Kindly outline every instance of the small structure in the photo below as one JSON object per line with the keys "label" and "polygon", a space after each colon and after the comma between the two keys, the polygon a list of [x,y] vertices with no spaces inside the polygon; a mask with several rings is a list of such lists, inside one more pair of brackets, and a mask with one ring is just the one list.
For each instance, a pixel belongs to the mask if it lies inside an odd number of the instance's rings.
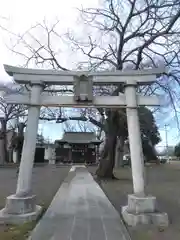
{"label": "small structure", "polygon": [[78,163],[85,163],[89,164],[96,163],[98,159],[98,149],[101,142],[100,140],[97,140],[96,135],[92,132],[65,132],[62,139],[61,140],[57,140],[55,141],[56,149],[56,160],[61,162]]}
{"label": "small structure", "polygon": [[10,163],[11,162],[13,162],[13,151],[12,142],[15,137],[16,137],[17,133],[12,129],[3,129],[3,127],[1,127],[0,132],[0,165],[5,163],[6,161]]}
{"label": "small structure", "polygon": [[45,144],[45,152],[44,157],[45,161],[49,161],[49,164],[54,164],[56,163],[55,148],[55,144],[52,144],[48,143],[50,144]]}

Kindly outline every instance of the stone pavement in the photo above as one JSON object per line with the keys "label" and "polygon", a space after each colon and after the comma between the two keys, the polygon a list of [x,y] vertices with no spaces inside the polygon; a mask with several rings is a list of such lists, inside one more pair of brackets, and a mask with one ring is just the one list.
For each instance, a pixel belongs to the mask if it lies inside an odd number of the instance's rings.
{"label": "stone pavement", "polygon": [[[29,240],[129,240],[130,238],[126,229],[118,213],[109,201],[99,186],[94,180],[91,175],[84,166],[76,166],[78,165],[72,167],[67,177],[55,196],[49,208],[33,231]],[[48,190],[48,182],[47,185],[47,192]]]}

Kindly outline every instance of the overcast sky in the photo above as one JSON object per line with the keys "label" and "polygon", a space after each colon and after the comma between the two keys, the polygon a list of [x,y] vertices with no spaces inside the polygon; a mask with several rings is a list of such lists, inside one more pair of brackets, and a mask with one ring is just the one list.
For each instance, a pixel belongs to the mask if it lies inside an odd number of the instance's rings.
{"label": "overcast sky", "polygon": [[[45,0],[33,0],[29,1],[17,0],[6,0],[1,3],[0,12],[0,24],[4,28],[6,28],[10,31],[17,34],[24,32],[32,26],[39,22],[41,22],[45,19],[50,22],[54,22],[58,18],[61,22],[61,28],[62,33],[66,31],[66,29],[70,28],[74,29],[77,28],[77,24],[76,20],[78,16],[78,12],[76,8],[80,8],[83,4],[83,7],[95,7],[99,4],[97,0],[71,0],[65,1],[53,0],[49,1]],[[0,81],[5,82],[9,81],[9,78],[5,72],[4,73],[3,64],[15,65],[22,64],[17,56],[15,56],[6,48],[6,44],[9,42],[9,38],[13,38],[13,35],[9,34],[0,27]],[[44,135],[54,140],[61,137],[62,131],[59,123],[59,125],[52,123],[47,123],[45,124],[40,124],[39,128],[43,131]],[[67,55],[67,60],[71,66],[71,62]],[[63,58],[66,58],[64,55]]]}
{"label": "overcast sky", "polygon": [[[62,22],[61,27],[62,32],[69,28],[73,29],[77,29],[77,24],[76,20],[78,16],[76,8],[80,8],[83,4],[83,7],[96,7],[98,4],[98,0],[66,0],[68,1],[53,0],[49,1],[45,0],[33,0],[29,1],[19,0],[7,0],[1,2],[0,13],[0,25],[8,30],[17,34],[22,33],[38,22],[42,22],[45,17],[49,21],[53,21],[58,18]],[[6,47],[6,45],[13,36],[0,28],[0,81],[5,82],[9,81],[9,78],[4,71],[3,64],[15,65],[22,64],[22,62],[19,62],[19,58],[11,53]],[[60,126],[52,123],[47,123],[39,126],[42,129],[44,134],[54,140],[60,137],[62,130]],[[171,133],[168,134],[168,141],[170,145],[177,142],[177,131],[171,127]],[[161,128],[160,132],[163,140],[159,145],[165,145],[165,131]],[[71,64],[70,60],[67,54],[67,61]]]}
{"label": "overcast sky", "polygon": [[[29,1],[17,0],[7,0],[2,2],[1,1],[0,14],[0,25],[5,28],[12,32],[17,34],[25,32],[29,28],[37,23],[41,22],[45,19],[53,23],[58,18],[61,22],[61,31],[64,32],[69,28],[74,29],[78,27],[76,20],[78,16],[77,8],[81,8],[81,6],[86,7],[96,7],[98,4],[98,0],[69,0],[65,1],[53,0],[49,1],[45,0],[33,0]],[[7,63],[5,64],[10,64],[15,65],[19,64],[18,57],[12,57],[12,53],[4,46],[9,42],[9,38],[13,38],[13,35],[9,34],[5,31],[0,28],[0,80],[5,81],[7,77],[3,70],[2,64]]]}

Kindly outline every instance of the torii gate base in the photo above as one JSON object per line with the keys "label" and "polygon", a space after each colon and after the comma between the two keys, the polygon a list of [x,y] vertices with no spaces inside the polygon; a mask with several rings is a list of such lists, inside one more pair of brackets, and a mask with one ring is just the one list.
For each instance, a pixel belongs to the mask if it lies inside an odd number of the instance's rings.
{"label": "torii gate base", "polygon": [[22,197],[20,197],[15,194],[7,197],[6,201],[6,205],[5,208],[0,211],[0,224],[21,224],[32,221],[36,220],[41,213],[42,211],[42,207],[38,205],[34,204],[36,203],[36,196],[34,195]]}
{"label": "torii gate base", "polygon": [[167,213],[158,212],[157,210],[156,203],[156,197],[152,196],[138,196],[134,194],[130,195],[128,195],[128,205],[123,207],[121,212],[124,220],[129,226],[136,226],[140,224],[153,224],[157,226],[166,227],[167,227],[169,222]]}
{"label": "torii gate base", "polygon": [[[138,116],[138,105],[151,106],[159,105],[157,98],[141,96],[136,95],[136,88],[137,84],[150,84],[156,80],[156,75],[165,72],[158,69],[152,69],[144,71],[137,71],[123,72],[119,71],[113,72],[100,72],[96,73],[40,70],[25,69],[8,66],[5,66],[7,73],[12,76],[17,83],[24,84],[30,84],[32,87],[30,94],[26,93],[19,95],[11,95],[6,97],[7,103],[20,104],[25,104],[29,105],[27,126],[24,141],[17,186],[16,194],[7,197],[5,208],[0,211],[0,222],[11,223],[21,223],[36,219],[41,211],[41,207],[36,205],[35,198],[31,190],[32,170],[33,166],[39,117],[40,111],[40,106],[95,107],[101,107],[114,108],[125,107],[127,111],[127,118],[131,158],[132,173],[134,194],[128,196],[128,206],[122,207],[122,215],[126,223],[133,226],[141,223],[145,224],[152,223],[163,226],[168,226],[168,217],[166,213],[157,213],[156,204],[156,198],[145,194],[144,167],[139,119]],[[113,84],[116,85],[120,83],[124,84],[125,88],[125,94],[119,94],[119,96],[93,96],[93,83],[97,85]],[[46,95],[42,93],[44,85],[65,85],[74,83],[75,96],[54,96]]]}

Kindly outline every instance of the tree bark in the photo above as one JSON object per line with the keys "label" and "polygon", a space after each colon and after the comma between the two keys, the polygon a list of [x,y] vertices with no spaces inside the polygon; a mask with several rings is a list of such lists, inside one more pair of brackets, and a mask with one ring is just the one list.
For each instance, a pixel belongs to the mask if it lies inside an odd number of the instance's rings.
{"label": "tree bark", "polygon": [[98,168],[96,172],[97,176],[101,178],[114,178],[113,172],[115,157],[115,152],[116,140],[117,136],[115,135],[109,134],[106,138],[104,147]]}
{"label": "tree bark", "polygon": [[8,158],[7,151],[7,139],[6,135],[7,133],[6,124],[6,120],[2,118],[0,119],[1,123],[1,129],[0,133],[1,149],[1,162],[3,165],[6,161],[7,163]]}
{"label": "tree bark", "polygon": [[19,143],[18,141],[17,156],[17,161],[19,164],[21,160],[22,146],[23,148],[24,134],[24,130],[25,124],[23,123],[19,123],[18,126],[18,139]]}
{"label": "tree bark", "polygon": [[0,165],[3,165],[5,162],[4,149],[4,139],[1,139],[0,137]]}
{"label": "tree bark", "polygon": [[116,148],[115,157],[115,167],[118,168],[123,166],[123,162],[124,146],[124,141],[125,141],[123,137],[121,136],[117,138]]}
{"label": "tree bark", "polygon": [[118,131],[118,126],[119,116],[118,111],[114,110],[116,111],[109,110],[108,115],[108,117],[106,121],[105,134],[105,142],[103,150],[101,154],[100,162],[98,168],[96,172],[97,177],[102,178],[114,178],[113,169],[114,169],[115,159],[115,154],[116,146]]}

